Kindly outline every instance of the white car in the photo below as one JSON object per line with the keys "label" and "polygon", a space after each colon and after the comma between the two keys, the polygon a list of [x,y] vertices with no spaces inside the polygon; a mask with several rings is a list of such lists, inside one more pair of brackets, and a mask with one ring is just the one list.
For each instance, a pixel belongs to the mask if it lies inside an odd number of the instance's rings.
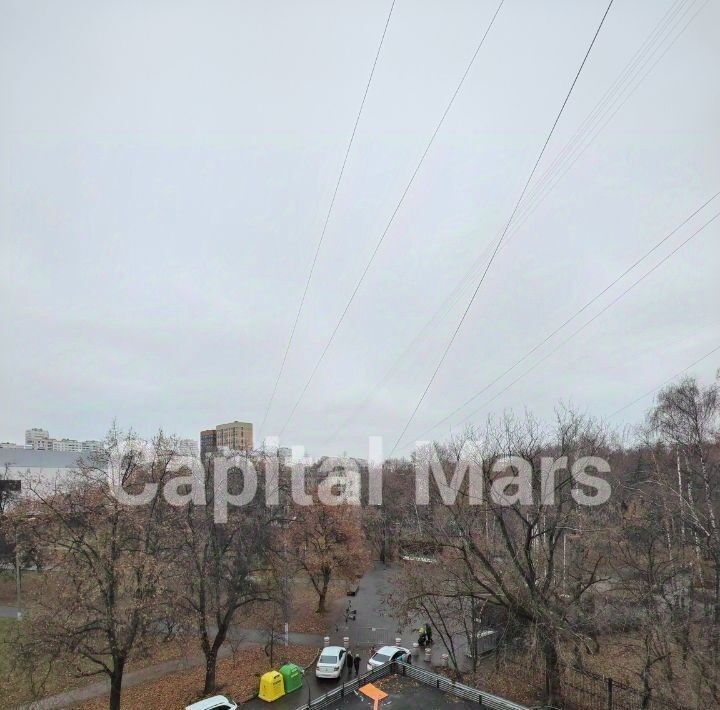
{"label": "white car", "polygon": [[342,673],[346,665],[347,659],[347,652],[345,648],[338,646],[328,646],[323,649],[317,663],[315,672],[316,678],[338,678]]}
{"label": "white car", "polygon": [[407,662],[410,657],[410,652],[407,648],[396,646],[383,646],[369,659],[366,670],[370,671],[386,663],[393,661],[402,661]]}
{"label": "white car", "polygon": [[217,695],[212,697],[199,701],[190,705],[186,706],[185,710],[237,710],[238,705],[226,697],[221,695]]}

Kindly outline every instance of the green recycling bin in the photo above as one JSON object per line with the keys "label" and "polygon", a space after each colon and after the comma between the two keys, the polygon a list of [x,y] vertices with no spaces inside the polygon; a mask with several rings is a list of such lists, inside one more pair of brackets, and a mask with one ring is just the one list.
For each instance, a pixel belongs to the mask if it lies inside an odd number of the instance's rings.
{"label": "green recycling bin", "polygon": [[285,690],[286,694],[302,687],[303,683],[303,673],[300,667],[292,663],[287,663],[279,668],[279,672],[283,677]]}

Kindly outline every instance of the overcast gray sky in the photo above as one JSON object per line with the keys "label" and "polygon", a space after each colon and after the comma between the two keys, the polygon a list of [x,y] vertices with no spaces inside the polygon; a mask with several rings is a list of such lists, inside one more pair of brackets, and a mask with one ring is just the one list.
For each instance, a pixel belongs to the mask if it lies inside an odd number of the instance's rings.
{"label": "overcast gray sky", "polygon": [[[231,419],[262,420],[391,2],[236,2],[0,0],[0,329],[0,440],[21,440],[26,427],[43,425],[57,437],[101,438],[113,420],[149,436],[158,426],[183,436]],[[384,435],[389,449],[413,409],[515,202],[607,4],[604,0],[507,0],[313,382],[286,431],[283,444],[304,444],[311,453],[364,452],[368,435]],[[720,188],[719,1],[616,0],[537,174],[541,177],[669,9],[698,14],[617,112],[581,154],[518,230],[511,230],[452,349],[408,432],[412,439],[493,380]],[[342,311],[497,3],[397,0],[303,313],[264,434],[277,434]],[[477,414],[527,406],[546,418],[561,399],[600,415],[609,415],[720,344],[719,315],[720,218],[582,332]],[[720,198],[577,320],[578,327],[720,209]],[[434,434],[442,436],[573,331],[572,325]],[[375,385],[459,284],[466,285],[379,391]],[[707,383],[720,363],[718,353],[692,370]],[[617,421],[637,421],[651,398],[624,411]],[[656,59],[685,25],[667,33]],[[327,438],[352,414],[352,420],[332,441]]]}

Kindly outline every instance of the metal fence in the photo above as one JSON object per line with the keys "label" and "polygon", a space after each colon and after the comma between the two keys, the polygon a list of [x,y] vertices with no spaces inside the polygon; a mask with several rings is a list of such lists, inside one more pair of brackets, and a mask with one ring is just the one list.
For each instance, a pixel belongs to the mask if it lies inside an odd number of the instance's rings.
{"label": "metal fence", "polygon": [[646,694],[642,691],[615,681],[611,678],[569,665],[562,666],[560,677],[564,708],[581,708],[585,710],[687,710],[675,702],[652,693]]}
{"label": "metal fence", "polygon": [[[651,692],[646,695],[641,689],[631,687],[616,681],[612,678],[595,673],[570,664],[561,664],[559,678],[560,682],[561,696],[558,706],[564,710],[689,710],[687,708],[670,699]],[[517,678],[526,681],[529,686],[534,688],[540,693],[544,683],[544,666],[542,662],[531,664],[522,664],[511,660],[508,665]]]}
{"label": "metal fence", "polygon": [[[561,668],[562,707],[566,710],[689,710],[669,700],[652,694],[646,698],[642,691],[616,682],[609,678],[567,664]],[[362,686],[393,674],[407,677],[457,697],[477,704],[479,708],[491,710],[528,710],[527,707],[457,682],[445,677],[406,663],[392,661],[350,681],[303,706],[297,710],[318,710],[335,706],[341,699],[354,693]]]}
{"label": "metal fence", "polygon": [[394,673],[393,664],[388,663],[345,683],[324,695],[312,700],[307,704],[297,709],[300,710],[319,710],[330,707],[345,697],[354,694],[361,686],[375,681]]}
{"label": "metal fence", "polygon": [[456,697],[477,703],[479,708],[486,708],[490,710],[528,710],[526,707],[468,686],[453,681],[445,677],[405,663],[397,662],[389,662],[339,687],[301,707],[297,710],[319,710],[333,706],[344,698],[355,693],[362,686],[393,674],[408,677],[426,685],[431,686]]}
{"label": "metal fence", "polygon": [[356,632],[357,643],[366,646],[375,646],[377,647],[394,644],[395,637],[399,635],[389,628],[379,627],[361,627]]}

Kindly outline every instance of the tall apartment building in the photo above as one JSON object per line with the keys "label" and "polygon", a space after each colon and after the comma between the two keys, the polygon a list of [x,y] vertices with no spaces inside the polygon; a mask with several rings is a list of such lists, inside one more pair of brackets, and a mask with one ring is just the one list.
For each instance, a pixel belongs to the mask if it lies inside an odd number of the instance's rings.
{"label": "tall apartment building", "polygon": [[208,453],[213,453],[222,447],[232,450],[248,451],[253,449],[253,423],[235,421],[230,423],[220,424],[213,429],[204,430],[200,432],[200,453],[203,460]]}
{"label": "tall apartment building", "polygon": [[208,429],[200,432],[200,452],[201,460],[205,460],[206,455],[216,452],[217,444],[216,429]]}
{"label": "tall apartment building", "polygon": [[218,448],[222,447],[226,447],[232,450],[251,450],[253,447],[253,424],[246,422],[235,421],[225,424],[216,425],[216,444]]}

